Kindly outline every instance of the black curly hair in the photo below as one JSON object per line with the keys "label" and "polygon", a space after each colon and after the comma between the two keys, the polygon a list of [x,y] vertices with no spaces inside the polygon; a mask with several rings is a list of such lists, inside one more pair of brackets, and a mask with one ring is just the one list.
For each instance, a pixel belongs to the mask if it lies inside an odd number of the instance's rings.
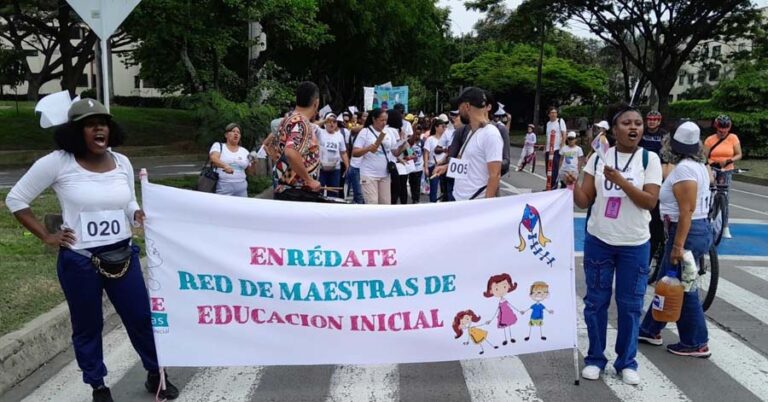
{"label": "black curly hair", "polygon": [[[55,130],[54,137],[55,142],[58,148],[79,157],[85,155],[87,151],[84,135],[84,123],[86,119],[66,123],[60,126]],[[123,144],[126,136],[124,131],[113,119],[107,119],[109,129],[108,144],[109,147],[117,147]]]}

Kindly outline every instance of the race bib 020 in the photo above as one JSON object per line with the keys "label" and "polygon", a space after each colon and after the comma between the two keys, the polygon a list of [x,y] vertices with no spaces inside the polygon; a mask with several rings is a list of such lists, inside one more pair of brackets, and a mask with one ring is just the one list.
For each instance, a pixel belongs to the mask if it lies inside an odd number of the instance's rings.
{"label": "race bib 020", "polygon": [[126,221],[125,212],[122,210],[109,210],[107,211],[85,212],[80,213],[81,229],[81,240],[85,242],[119,239],[125,229]]}
{"label": "race bib 020", "polygon": [[468,174],[469,166],[468,162],[462,160],[457,158],[451,158],[448,165],[447,176],[456,180],[461,179],[467,178]]}

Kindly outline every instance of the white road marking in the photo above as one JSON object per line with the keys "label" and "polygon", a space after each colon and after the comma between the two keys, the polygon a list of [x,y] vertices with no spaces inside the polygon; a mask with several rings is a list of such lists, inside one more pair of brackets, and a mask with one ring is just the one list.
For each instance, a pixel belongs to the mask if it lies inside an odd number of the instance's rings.
{"label": "white road marking", "polygon": [[329,395],[327,401],[331,402],[384,401],[399,401],[399,373],[397,365],[360,366],[354,365],[346,365],[344,366],[337,366],[331,378],[330,383]]}
{"label": "white road marking", "polygon": [[759,262],[768,262],[768,256],[753,256],[731,255],[718,255],[718,260],[740,261]]}
{"label": "white road marking", "polygon": [[537,396],[536,387],[523,363],[518,357],[512,356],[498,358],[465,360],[461,362],[464,377],[472,402],[486,402],[527,401],[541,401],[542,399]]}
{"label": "white road marking", "polygon": [[[73,360],[63,368],[54,376],[48,380],[22,401],[29,402],[37,402],[46,401],[65,402],[69,401],[78,402],[91,399],[91,391],[89,386],[82,382],[82,373],[77,366],[77,362]],[[116,382],[126,374],[131,367],[138,363],[139,358],[132,346],[125,331],[124,327],[120,325],[103,338],[103,350],[107,352],[104,357],[104,362],[109,372],[106,378],[107,384]]]}
{"label": "white road marking", "polygon": [[734,306],[765,324],[768,324],[768,304],[765,299],[750,291],[734,284],[720,276],[715,297],[719,298]]}
{"label": "white road marking", "polygon": [[729,205],[730,207],[745,210],[754,213],[760,214],[763,215],[768,216],[768,213],[763,211],[756,210],[751,208],[744,207],[736,204],[730,203]]}
{"label": "white road marking", "polygon": [[[636,359],[640,369],[641,377],[641,384],[634,386],[625,384],[615,372],[610,362],[616,358],[614,351],[617,335],[617,330],[609,323],[607,334],[607,342],[605,355],[609,361],[609,365],[601,378],[621,401],[686,401],[691,400],[646,357],[638,350]],[[587,333],[586,325],[583,318],[583,314],[577,313],[578,320],[579,348],[583,356],[587,355],[589,343]],[[577,298],[577,307],[580,313],[584,308],[584,303],[581,298]]]}
{"label": "white road marking", "polygon": [[768,199],[768,195],[765,195],[747,191],[738,189],[732,187],[728,190],[732,192],[737,192],[746,194],[757,197],[764,198]]}
{"label": "white road marking", "polygon": [[768,281],[768,267],[762,266],[738,266],[736,267],[744,271],[765,281]]}
{"label": "white road marking", "polygon": [[168,168],[187,167],[194,167],[198,165],[194,164],[178,164],[176,165],[162,165],[153,167],[156,169],[163,168]]}
{"label": "white road marking", "polygon": [[240,401],[250,400],[251,392],[259,382],[263,373],[263,367],[259,366],[236,367],[208,367],[197,371],[188,384],[183,389],[177,402]]}

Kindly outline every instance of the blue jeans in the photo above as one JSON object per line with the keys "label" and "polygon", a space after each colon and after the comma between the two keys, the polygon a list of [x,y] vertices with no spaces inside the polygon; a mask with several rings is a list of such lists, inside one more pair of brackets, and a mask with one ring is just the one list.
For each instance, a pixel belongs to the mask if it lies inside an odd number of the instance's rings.
{"label": "blue jeans", "polygon": [[[690,292],[685,292],[680,319],[676,322],[679,332],[680,344],[685,347],[698,348],[705,346],[708,342],[708,333],[704,314],[698,294],[698,289],[694,289]],[[693,220],[683,248],[692,252],[695,260],[698,263],[703,255],[708,252],[713,240],[711,226],[706,219]],[[670,261],[670,256],[677,228],[677,223],[671,222],[668,228],[668,237],[665,248],[661,268],[656,279],[660,279],[669,271],[675,271],[679,279],[681,275],[680,265],[673,266]],[[641,331],[646,334],[655,335],[660,334],[661,330],[666,326],[666,322],[659,322],[653,319],[650,308],[646,314],[641,326]]]}
{"label": "blue jeans", "polygon": [[[133,246],[133,253],[129,268],[122,278],[108,279],[97,272],[89,259],[66,248],[61,248],[58,255],[57,270],[59,280],[69,308],[72,327],[72,340],[78,365],[82,371],[83,381],[93,386],[105,385],[103,378],[108,374],[103,361],[102,338],[103,321],[102,304],[102,295],[105,290],[122,321],[134,348],[138,353],[146,370],[157,373],[158,367],[151,318],[149,299],[142,274],[139,259],[139,247]],[[92,252],[106,251],[127,244],[128,239],[112,245],[88,249]]]}
{"label": "blue jeans", "polygon": [[440,177],[431,178],[436,165],[434,165],[428,168],[429,174],[429,179],[428,177],[430,188],[429,200],[433,203],[437,202],[438,198],[438,193],[440,186]]}
{"label": "blue jeans", "polygon": [[359,168],[353,167],[349,167],[346,176],[346,181],[353,194],[354,203],[359,204],[365,204],[361,186],[360,177],[360,172]]}
{"label": "blue jeans", "polygon": [[607,363],[605,354],[608,313],[615,273],[616,300],[618,315],[617,337],[615,349],[617,356],[614,366],[617,373],[626,368],[637,369],[636,357],[638,332],[649,270],[648,262],[650,242],[637,246],[611,246],[587,232],[584,249],[584,266],[587,291],[584,300],[584,318],[587,325],[589,341],[589,349],[585,361],[585,365],[594,365],[604,370]]}
{"label": "blue jeans", "polygon": [[[331,187],[340,187],[341,183],[341,169],[330,170],[326,170],[320,169],[319,177],[319,181],[322,186]],[[337,191],[328,190],[327,195],[331,197],[341,197],[342,193],[343,192]]]}

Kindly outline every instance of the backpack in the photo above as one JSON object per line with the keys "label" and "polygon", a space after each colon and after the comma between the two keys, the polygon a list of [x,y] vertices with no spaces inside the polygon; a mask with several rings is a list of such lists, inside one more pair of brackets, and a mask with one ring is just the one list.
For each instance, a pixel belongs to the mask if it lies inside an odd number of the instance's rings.
{"label": "backpack", "polygon": [[[646,171],[649,161],[649,152],[646,148],[642,148],[642,160],[643,170]],[[587,224],[590,218],[592,210],[592,206],[594,205],[594,200],[589,206],[587,210],[585,224],[585,231],[586,233]],[[594,165],[594,170],[597,171],[598,161],[599,158],[596,155]]]}

